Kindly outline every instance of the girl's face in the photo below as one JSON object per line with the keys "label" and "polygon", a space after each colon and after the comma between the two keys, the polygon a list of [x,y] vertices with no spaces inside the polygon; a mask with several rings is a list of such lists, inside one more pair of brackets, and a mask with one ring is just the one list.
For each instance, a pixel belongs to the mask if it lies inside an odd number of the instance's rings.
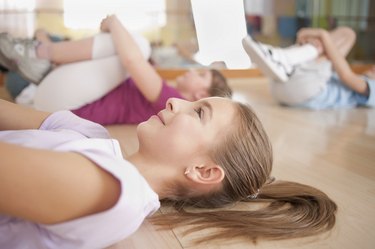
{"label": "girl's face", "polygon": [[193,94],[200,91],[207,91],[211,85],[212,79],[212,74],[210,70],[191,70],[176,78],[176,88],[181,92],[183,92]]}
{"label": "girl's face", "polygon": [[172,98],[167,101],[166,108],[139,125],[137,130],[139,141],[139,152],[145,152],[152,155],[152,158],[164,162],[183,164],[194,158],[207,158],[208,153],[215,144],[221,141],[222,135],[230,129],[235,116],[235,104],[229,99],[217,97],[210,97],[193,102]]}

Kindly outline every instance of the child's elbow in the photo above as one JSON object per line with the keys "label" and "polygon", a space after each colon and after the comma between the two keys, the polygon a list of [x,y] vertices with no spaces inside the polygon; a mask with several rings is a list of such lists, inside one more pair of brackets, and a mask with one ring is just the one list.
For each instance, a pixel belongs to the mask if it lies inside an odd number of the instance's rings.
{"label": "child's elbow", "polygon": [[353,90],[358,93],[365,96],[369,96],[369,88],[367,83],[365,79],[364,79],[358,75],[352,72],[349,72],[342,75],[340,75],[340,79],[344,82],[351,86],[352,90]]}

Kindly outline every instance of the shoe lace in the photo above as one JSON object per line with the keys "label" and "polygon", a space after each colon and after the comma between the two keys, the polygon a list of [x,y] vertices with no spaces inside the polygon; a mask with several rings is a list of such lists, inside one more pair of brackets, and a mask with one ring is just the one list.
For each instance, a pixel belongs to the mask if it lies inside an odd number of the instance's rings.
{"label": "shoe lace", "polygon": [[31,47],[36,47],[36,44],[37,46],[39,42],[35,40],[26,38],[14,38],[14,42],[19,44],[23,45],[28,48]]}
{"label": "shoe lace", "polygon": [[39,41],[27,38],[14,38],[14,43],[20,46],[22,46],[28,55],[28,56],[35,57],[36,55],[36,47],[38,46],[39,42]]}
{"label": "shoe lace", "polygon": [[285,72],[288,77],[289,77],[294,73],[295,69],[295,67],[294,66],[290,66],[288,65],[284,62],[282,60],[278,50],[272,46],[260,43],[259,41],[258,43],[257,43],[263,53],[271,60],[280,68]]}

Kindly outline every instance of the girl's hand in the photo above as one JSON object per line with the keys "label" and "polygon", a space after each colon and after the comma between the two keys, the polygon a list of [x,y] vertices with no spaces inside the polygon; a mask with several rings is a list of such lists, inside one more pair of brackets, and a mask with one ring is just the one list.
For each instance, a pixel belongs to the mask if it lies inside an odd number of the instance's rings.
{"label": "girl's hand", "polygon": [[112,24],[115,19],[116,19],[118,18],[114,15],[109,15],[111,16],[108,16],[101,21],[100,30],[103,32],[110,32],[110,29]]}
{"label": "girl's hand", "polygon": [[314,46],[317,50],[319,55],[324,53],[325,50],[324,47],[322,39],[323,39],[323,36],[328,36],[328,32],[326,30],[318,28],[303,28],[298,31],[297,36],[297,41],[296,39],[297,44],[301,45],[306,44],[310,44]]}
{"label": "girl's hand", "polygon": [[328,32],[323,29],[317,28],[303,28],[299,30],[297,34],[297,40],[296,40],[298,44],[304,44],[309,42],[309,40],[314,39],[320,39],[324,32]]}

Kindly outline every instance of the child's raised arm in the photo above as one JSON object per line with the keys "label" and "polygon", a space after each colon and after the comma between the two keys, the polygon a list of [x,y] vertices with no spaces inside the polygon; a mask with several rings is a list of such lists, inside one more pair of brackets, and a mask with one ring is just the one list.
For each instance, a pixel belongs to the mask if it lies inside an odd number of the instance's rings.
{"label": "child's raised arm", "polygon": [[31,129],[38,129],[42,123],[51,113],[39,111],[34,109],[19,105],[0,99],[0,130],[8,130]]}
{"label": "child's raised arm", "polygon": [[340,52],[339,47],[332,39],[331,34],[327,31],[323,29],[304,29],[304,33],[302,31],[299,37],[300,42],[305,37],[309,36],[319,38],[323,45],[324,52],[327,57],[331,62],[333,67],[344,84],[351,89],[356,92],[363,95],[368,96],[369,92],[368,86],[365,80],[351,70],[350,66],[346,59],[344,55]]}
{"label": "child's raised arm", "polygon": [[143,56],[139,48],[127,30],[121,23],[116,16],[112,15],[104,19],[101,24],[101,30],[105,32],[110,32],[118,55],[122,64],[133,78],[137,86],[147,100],[151,102],[156,101],[162,89],[162,80],[160,76],[147,60]]}
{"label": "child's raised arm", "polygon": [[340,54],[338,50],[333,43],[328,32],[323,32],[321,37],[325,52],[327,56],[331,61],[333,66],[340,78],[348,87],[361,94],[367,96],[369,95],[369,89],[367,84],[365,80],[351,70],[349,63],[346,60],[343,55]]}

